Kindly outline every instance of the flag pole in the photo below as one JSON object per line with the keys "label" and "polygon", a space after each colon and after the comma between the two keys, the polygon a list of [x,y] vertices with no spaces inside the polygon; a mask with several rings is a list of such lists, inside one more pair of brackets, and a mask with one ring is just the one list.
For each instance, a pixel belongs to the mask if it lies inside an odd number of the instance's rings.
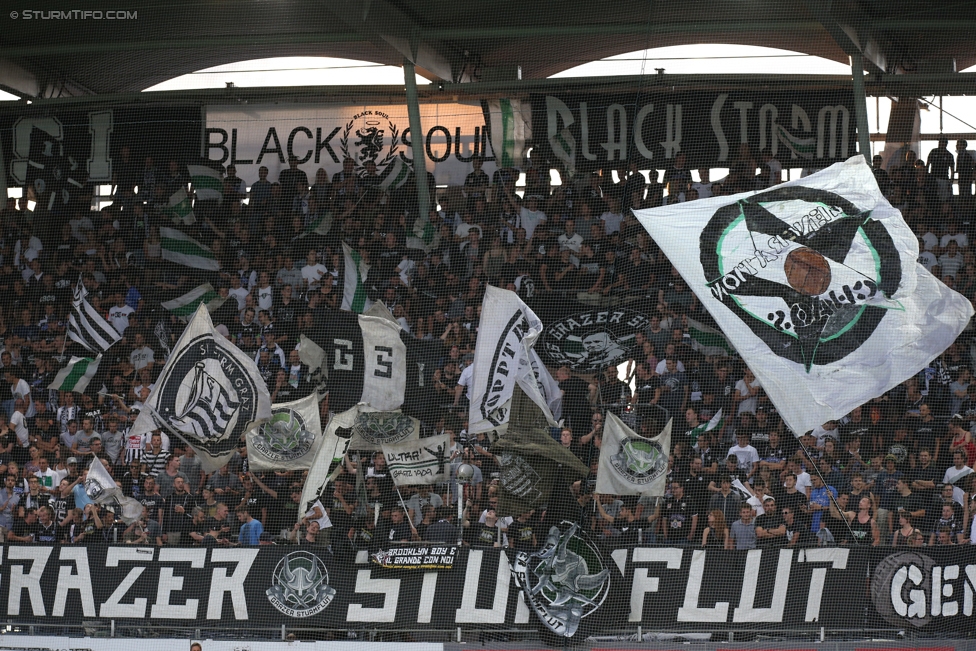
{"label": "flag pole", "polygon": [[[827,493],[829,499],[839,514],[856,545],[860,545],[861,543],[854,534],[853,530],[850,523],[838,504],[832,492],[828,488]],[[829,487],[817,464],[814,461],[812,464],[816,473],[820,478],[825,487]],[[812,458],[800,439],[797,436],[797,441],[807,458],[812,460]],[[821,522],[824,521],[822,516]]]}

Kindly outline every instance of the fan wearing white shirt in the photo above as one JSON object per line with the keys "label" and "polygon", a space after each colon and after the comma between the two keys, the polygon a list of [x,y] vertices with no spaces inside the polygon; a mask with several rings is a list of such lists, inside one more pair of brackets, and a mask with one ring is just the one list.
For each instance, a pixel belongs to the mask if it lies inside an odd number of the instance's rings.
{"label": "fan wearing white shirt", "polygon": [[548,219],[544,212],[538,209],[538,197],[535,195],[528,195],[525,200],[525,204],[521,209],[519,215],[519,222],[518,226],[525,229],[527,240],[531,240],[536,228],[543,222]]}
{"label": "fan wearing white shirt", "polygon": [[19,367],[15,366],[3,368],[5,379],[10,385],[10,389],[14,402],[14,408],[16,411],[16,401],[21,399],[24,403],[24,415],[28,418],[32,418],[36,413],[36,409],[33,401],[28,383],[21,377],[22,373]]}
{"label": "fan wearing white shirt", "polygon": [[135,309],[125,304],[124,294],[120,292],[117,296],[116,301],[116,305],[109,309],[109,319],[113,326],[121,335],[129,327],[129,315],[135,312]]}
{"label": "fan wearing white shirt", "polygon": [[270,283],[270,278],[268,272],[260,272],[259,279],[257,286],[253,290],[259,309],[271,311],[274,301],[274,290]]}
{"label": "fan wearing white shirt", "polygon": [[317,262],[317,253],[313,250],[308,252],[306,260],[307,264],[301,269],[302,278],[310,289],[318,288],[323,277],[329,270],[323,265]]}

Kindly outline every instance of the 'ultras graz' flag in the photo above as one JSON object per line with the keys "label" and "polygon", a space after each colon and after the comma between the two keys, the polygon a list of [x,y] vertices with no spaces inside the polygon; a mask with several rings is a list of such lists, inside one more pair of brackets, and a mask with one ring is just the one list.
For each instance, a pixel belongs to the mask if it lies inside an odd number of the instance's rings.
{"label": "'ultras graz' flag", "polygon": [[866,162],[860,155],[811,175],[762,192],[715,198],[637,212],[637,216],[753,371],[791,429],[798,434],[808,431],[893,388],[929,363],[954,341],[973,315],[972,305],[962,296],[946,287],[917,263],[918,241],[900,214],[883,197]]}
{"label": "'ultras graz' flag", "polygon": [[272,414],[270,395],[254,361],[215,330],[206,307],[201,304],[176,344],[132,429],[132,434],[144,434],[160,428],[177,436],[195,449],[205,472],[211,472],[224,465],[235,452],[238,443],[247,432],[270,419]]}
{"label": "'ultras graz' flag", "polygon": [[382,449],[391,477],[397,486],[417,484],[434,484],[445,483],[451,479],[450,435],[445,434],[403,443],[383,445]]}
{"label": "'ultras graz' flag", "polygon": [[482,314],[472,370],[473,375],[469,398],[469,431],[475,433],[496,430],[503,433],[509,418],[514,387],[518,384],[531,399],[536,402],[550,423],[554,425],[557,414],[552,413],[561,398],[556,384],[532,348],[542,331],[542,322],[528,306],[513,292],[488,285],[482,304]]}
{"label": "'ultras graz' flag", "polygon": [[597,493],[622,495],[639,494],[661,496],[665,494],[669,456],[671,448],[671,438],[672,420],[669,419],[659,435],[651,439],[639,436],[609,410],[606,414],[605,431],[600,456],[600,462],[595,489]]}
{"label": "'ultras graz' flag", "polygon": [[321,427],[318,395],[314,392],[307,397],[291,402],[272,405],[271,419],[247,433],[248,464],[252,470],[296,470],[309,468],[321,441]]}

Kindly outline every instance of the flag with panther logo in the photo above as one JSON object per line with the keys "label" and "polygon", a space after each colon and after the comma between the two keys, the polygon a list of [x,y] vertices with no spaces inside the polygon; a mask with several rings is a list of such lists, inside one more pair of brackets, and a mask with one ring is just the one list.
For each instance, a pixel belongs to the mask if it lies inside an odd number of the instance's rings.
{"label": "flag with panther logo", "polygon": [[944,285],[917,262],[918,240],[899,212],[883,196],[865,159],[859,155],[811,175],[762,191],[705,199],[634,212],[748,365],[793,432],[804,433],[888,391],[922,369],[954,342],[974,314],[969,300]]}

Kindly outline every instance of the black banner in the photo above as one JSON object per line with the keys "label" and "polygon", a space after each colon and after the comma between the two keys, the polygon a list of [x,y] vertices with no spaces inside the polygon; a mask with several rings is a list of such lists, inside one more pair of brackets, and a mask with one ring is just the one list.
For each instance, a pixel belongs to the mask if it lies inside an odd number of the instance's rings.
{"label": "black banner", "polygon": [[730,90],[726,91],[693,91],[649,95],[607,95],[585,94],[537,95],[532,98],[533,139],[536,149],[533,154],[551,163],[581,170],[621,166],[636,158],[640,169],[671,167],[678,153],[686,153],[691,168],[704,167],[729,168],[735,160],[741,143],[749,143],[754,156],[767,149],[786,167],[823,167],[854,155],[857,144],[853,94],[851,90],[778,92]]}
{"label": "black banner", "polygon": [[[384,569],[361,554],[357,562],[333,556],[323,548],[279,546],[255,548],[98,547],[21,545],[1,548],[0,614],[13,623],[76,624],[89,619],[137,620],[181,625],[211,621],[253,621],[268,626],[287,624],[343,628],[363,624],[404,628],[423,626],[446,629],[492,625],[539,627],[536,613],[546,589],[527,599],[511,569],[517,558],[512,550],[459,549],[449,570]],[[583,621],[588,631],[641,626],[670,630],[713,629],[907,627],[921,628],[972,627],[976,588],[976,554],[967,547],[912,551],[830,548],[753,550],[748,552],[652,547],[604,549],[602,559],[588,559],[588,576],[575,575],[576,590],[590,577],[602,596]],[[554,557],[543,552],[537,558],[554,558],[549,579],[558,582],[566,561],[591,553],[579,548],[560,560],[564,550],[556,544]],[[540,605],[554,613],[558,598]],[[529,560],[527,567],[538,574],[539,563]],[[600,562],[609,573],[596,573]]]}
{"label": "black banner", "polygon": [[[169,106],[121,105],[80,109],[18,107],[19,111],[3,111],[0,115],[0,141],[8,187],[29,187],[32,195],[45,208],[59,210],[70,204],[72,198],[80,195],[83,186],[89,183],[109,184],[123,172],[133,178],[138,186],[142,182],[145,157],[152,156],[156,167],[156,184],[162,184],[169,175],[168,162],[173,159],[182,166],[200,158],[202,138],[202,119],[200,106]],[[129,165],[123,164],[121,152],[124,146],[130,149]]]}

